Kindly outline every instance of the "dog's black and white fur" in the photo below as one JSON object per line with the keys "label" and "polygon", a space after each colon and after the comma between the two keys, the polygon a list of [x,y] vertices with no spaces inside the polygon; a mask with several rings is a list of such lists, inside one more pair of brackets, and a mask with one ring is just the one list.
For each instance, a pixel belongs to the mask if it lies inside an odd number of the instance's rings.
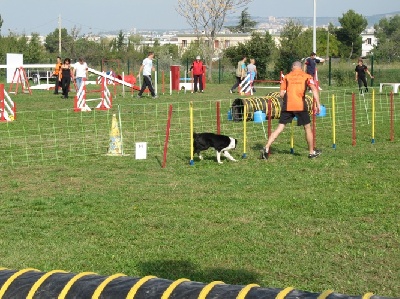
{"label": "dog's black and white fur", "polygon": [[228,151],[236,148],[237,143],[237,139],[224,135],[220,135],[212,133],[194,133],[193,136],[194,141],[193,142],[194,150],[194,154],[197,154],[202,161],[203,158],[200,152],[206,150],[211,147],[215,149],[218,163],[222,165],[221,158],[221,151],[224,156],[228,159],[232,161],[237,161],[230,155]]}

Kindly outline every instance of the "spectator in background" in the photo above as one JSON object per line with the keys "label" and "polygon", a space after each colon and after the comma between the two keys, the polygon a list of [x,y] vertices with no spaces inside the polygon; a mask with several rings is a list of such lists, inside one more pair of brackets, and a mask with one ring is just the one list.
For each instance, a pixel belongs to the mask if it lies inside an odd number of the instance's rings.
{"label": "spectator in background", "polygon": [[362,87],[364,84],[365,92],[368,92],[367,82],[366,77],[366,73],[371,77],[369,78],[374,78],[369,71],[366,65],[363,64],[363,60],[360,58],[359,60],[358,58],[358,63],[355,69],[355,80],[358,81],[359,89],[360,93],[362,93]]}
{"label": "spectator in background", "polygon": [[254,87],[254,81],[257,77],[257,69],[255,63],[255,59],[251,57],[250,62],[247,66],[247,75],[250,75],[250,83],[254,93],[256,91]]}
{"label": "spectator in background", "polygon": [[204,66],[201,60],[201,56],[197,56],[195,61],[192,64],[189,70],[189,72],[193,71],[194,87],[194,92],[195,94],[198,90],[198,84],[199,86],[199,90],[202,94],[203,92],[203,80]]}
{"label": "spectator in background", "polygon": [[61,57],[59,56],[57,56],[57,60],[56,65],[54,70],[53,75],[54,76],[56,77],[54,94],[58,95],[59,94],[58,91],[61,84],[60,79],[61,68],[62,64],[61,61]]}
{"label": "spectator in background", "polygon": [[83,80],[84,78],[87,79],[88,75],[88,67],[86,62],[80,57],[73,67],[73,73],[77,87],[77,91],[79,91],[82,85]]}
{"label": "spectator in background", "polygon": [[304,70],[307,74],[311,75],[314,80],[318,90],[322,90],[319,85],[318,76],[317,78],[316,64],[324,62],[324,60],[316,57],[316,53],[315,52],[311,52],[310,57],[306,58],[304,65]]}
{"label": "spectator in background", "polygon": [[246,63],[247,57],[245,56],[243,56],[241,60],[237,63],[236,74],[235,73],[236,79],[236,83],[231,87],[230,92],[231,93],[235,92],[234,91],[239,85],[246,75]]}
{"label": "spectator in background", "polygon": [[71,61],[69,58],[65,58],[63,63],[61,67],[61,78],[62,94],[63,94],[62,98],[67,99],[68,99],[68,93],[69,91],[72,74],[71,66],[70,65]]}
{"label": "spectator in background", "polygon": [[311,75],[313,79],[315,79],[316,69],[316,64],[321,62],[321,60],[317,58],[316,59],[316,54],[315,52],[311,52],[310,57],[306,58],[304,65],[304,70],[307,74]]}
{"label": "spectator in background", "polygon": [[146,88],[147,87],[148,87],[151,93],[153,99],[159,98],[158,97],[155,93],[152,83],[151,72],[156,70],[153,66],[152,61],[154,58],[154,52],[148,52],[148,57],[144,59],[138,73],[137,77],[139,77],[141,72],[143,71],[143,81],[141,89],[136,97],[141,98],[143,93]]}

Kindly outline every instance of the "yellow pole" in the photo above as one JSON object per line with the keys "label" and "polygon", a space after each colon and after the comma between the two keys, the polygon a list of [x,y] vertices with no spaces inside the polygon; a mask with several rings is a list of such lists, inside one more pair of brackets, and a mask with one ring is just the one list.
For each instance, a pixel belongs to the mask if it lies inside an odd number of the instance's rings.
{"label": "yellow pole", "polygon": [[247,104],[244,104],[243,121],[244,127],[243,132],[244,130],[243,143],[243,153],[242,158],[247,158],[246,149],[246,145],[247,139],[246,135],[248,134],[246,133],[247,127]]}
{"label": "yellow pole", "polygon": [[332,123],[333,141],[333,148],[336,149],[336,119],[335,102],[335,97],[336,96],[332,95]]}
{"label": "yellow pole", "polygon": [[291,131],[290,146],[291,146],[290,151],[291,154],[294,154],[294,128],[293,121],[295,120],[292,120],[290,130]]}
{"label": "yellow pole", "polygon": [[193,142],[193,135],[194,131],[193,126],[193,103],[191,100],[190,105],[190,155],[191,159],[190,161],[190,165],[194,165],[194,161],[193,156],[194,156],[193,149],[194,151]]}
{"label": "yellow pole", "polygon": [[375,142],[375,91],[373,88],[372,93],[372,136],[371,143],[374,144]]}

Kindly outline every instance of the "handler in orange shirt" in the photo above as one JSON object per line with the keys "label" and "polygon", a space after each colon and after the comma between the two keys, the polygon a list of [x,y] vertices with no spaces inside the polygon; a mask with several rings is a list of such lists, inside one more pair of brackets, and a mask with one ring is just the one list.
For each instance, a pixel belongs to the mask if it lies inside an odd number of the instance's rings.
{"label": "handler in orange shirt", "polygon": [[58,56],[57,58],[57,62],[53,73],[53,76],[57,77],[55,79],[55,87],[54,94],[58,94],[58,92],[61,81],[60,74],[61,76],[61,68],[62,64],[61,61],[61,57]]}
{"label": "handler in orange shirt", "polygon": [[304,128],[306,140],[308,144],[309,153],[308,157],[311,159],[318,157],[321,153],[321,151],[313,148],[313,136],[311,126],[311,121],[305,100],[305,96],[308,86],[312,90],[316,105],[316,111],[317,115],[320,111],[319,94],[313,78],[301,70],[301,62],[297,61],[292,64],[292,71],[283,78],[280,88],[280,95],[283,99],[283,103],[278,127],[271,134],[264,149],[262,151],[262,159],[268,159],[268,153],[271,145],[284,129],[287,123],[291,123],[294,117],[297,117],[297,126],[303,126]]}

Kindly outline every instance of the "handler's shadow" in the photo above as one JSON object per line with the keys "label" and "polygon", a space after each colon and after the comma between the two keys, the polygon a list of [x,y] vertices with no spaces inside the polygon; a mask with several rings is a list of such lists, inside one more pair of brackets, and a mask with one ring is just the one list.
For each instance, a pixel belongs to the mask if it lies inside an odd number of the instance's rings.
{"label": "handler's shadow", "polygon": [[[274,153],[283,154],[291,154],[295,156],[300,156],[300,154],[296,152],[296,150],[295,148],[293,153],[291,153],[290,148],[286,149],[280,149],[271,147],[271,154],[276,154]],[[258,143],[250,147],[250,148],[253,152],[259,156],[261,156],[261,152],[265,145],[265,144]]]}
{"label": "handler's shadow", "polygon": [[171,280],[176,280],[182,278],[186,278],[192,281],[207,283],[214,281],[222,281],[227,284],[234,284],[243,285],[253,283],[257,283],[257,274],[246,270],[237,270],[222,268],[211,268],[203,269],[189,261],[183,260],[159,260],[155,261],[141,262],[137,264],[142,276],[150,275],[154,275],[160,278]]}

